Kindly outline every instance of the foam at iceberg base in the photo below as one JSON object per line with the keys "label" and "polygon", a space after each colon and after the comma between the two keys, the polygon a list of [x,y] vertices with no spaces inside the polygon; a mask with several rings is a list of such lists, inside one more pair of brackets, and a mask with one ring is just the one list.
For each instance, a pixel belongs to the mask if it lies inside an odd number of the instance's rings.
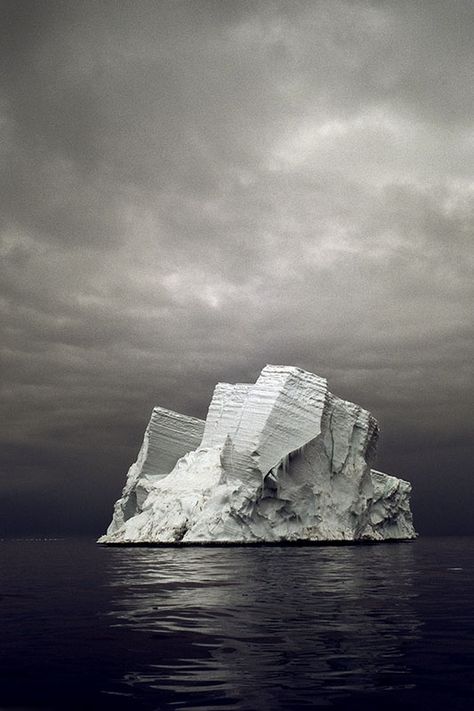
{"label": "foam at iceberg base", "polygon": [[377,541],[415,538],[409,502],[411,487],[409,483],[373,469],[378,433],[377,423],[369,411],[329,393],[325,379],[295,367],[266,365],[255,384],[234,384],[220,383],[216,386],[205,422],[161,408],[154,408],[137,460],[130,469],[122,496],[116,503],[112,522],[99,543],[232,543],[332,541]]}

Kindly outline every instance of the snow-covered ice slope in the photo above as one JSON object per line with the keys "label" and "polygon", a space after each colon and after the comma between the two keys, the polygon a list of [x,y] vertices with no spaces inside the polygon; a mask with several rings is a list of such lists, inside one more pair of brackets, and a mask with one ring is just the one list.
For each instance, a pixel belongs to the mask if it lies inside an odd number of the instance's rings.
{"label": "snow-covered ice slope", "polygon": [[298,368],[285,366],[266,366],[254,385],[218,383],[205,422],[155,407],[137,462],[131,467],[121,499],[116,503],[113,520],[105,536],[98,540],[103,543],[149,542],[164,543],[241,543],[287,541],[314,541],[407,539],[415,537],[409,504],[410,484],[372,469],[378,434],[378,424],[369,412],[329,393],[325,379]]}

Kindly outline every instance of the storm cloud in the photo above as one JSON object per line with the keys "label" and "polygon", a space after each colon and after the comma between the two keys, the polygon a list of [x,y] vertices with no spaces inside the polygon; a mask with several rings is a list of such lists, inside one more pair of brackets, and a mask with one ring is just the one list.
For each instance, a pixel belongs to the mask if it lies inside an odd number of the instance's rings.
{"label": "storm cloud", "polygon": [[204,418],[215,381],[253,381],[266,363],[295,364],[327,377],[332,391],[371,409],[382,427],[378,467],[413,482],[415,522],[421,533],[473,533],[474,495],[472,437],[474,135],[473,130],[473,7],[471,1],[433,2],[181,0],[154,2],[71,2],[1,2],[0,166],[2,422],[2,529],[5,534],[102,533],[154,403]]}

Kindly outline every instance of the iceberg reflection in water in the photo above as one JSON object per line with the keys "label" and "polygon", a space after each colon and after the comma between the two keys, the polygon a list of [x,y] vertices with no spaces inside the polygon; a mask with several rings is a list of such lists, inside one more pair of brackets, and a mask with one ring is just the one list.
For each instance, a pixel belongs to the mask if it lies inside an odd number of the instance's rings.
{"label": "iceberg reflection in water", "polygon": [[345,700],[398,694],[413,688],[412,670],[404,657],[404,648],[418,639],[420,626],[413,603],[417,594],[413,579],[414,551],[411,543],[374,547],[312,548],[225,548],[111,549],[107,572],[113,590],[111,603],[114,625],[129,627],[146,634],[143,643],[149,646],[149,664],[130,670],[122,681],[139,697],[159,700],[162,693],[176,708],[221,708],[280,709],[334,704]]}

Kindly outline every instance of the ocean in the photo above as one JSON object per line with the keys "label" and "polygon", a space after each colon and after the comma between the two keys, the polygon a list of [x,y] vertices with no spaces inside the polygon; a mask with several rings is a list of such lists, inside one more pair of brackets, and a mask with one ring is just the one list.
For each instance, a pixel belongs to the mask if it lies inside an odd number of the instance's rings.
{"label": "ocean", "polygon": [[414,542],[362,546],[113,548],[100,546],[90,539],[4,540],[0,542],[0,678],[0,709],[230,709],[265,710],[326,708],[349,709],[474,709],[474,538],[420,538]]}

